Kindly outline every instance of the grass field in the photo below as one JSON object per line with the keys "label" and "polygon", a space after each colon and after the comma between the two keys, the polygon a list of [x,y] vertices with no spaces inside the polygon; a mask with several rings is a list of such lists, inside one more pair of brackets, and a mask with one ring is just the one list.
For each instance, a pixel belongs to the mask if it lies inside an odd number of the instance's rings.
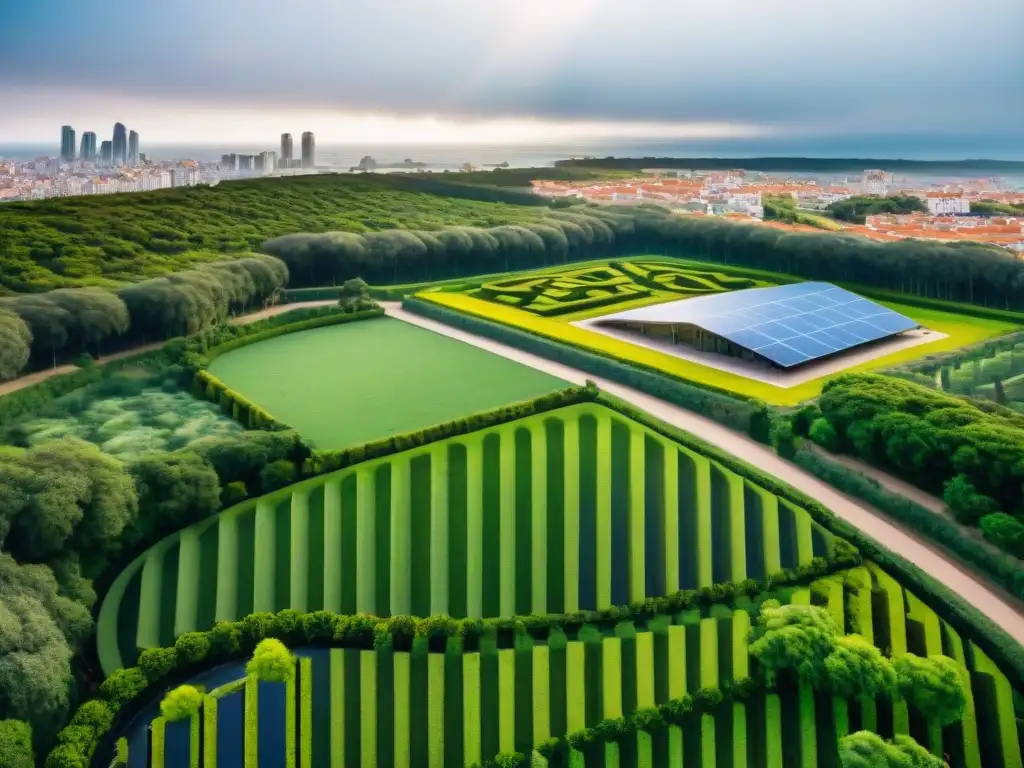
{"label": "grass field", "polygon": [[[592,297],[593,302],[611,302],[554,316],[524,309],[506,302],[483,298],[478,290],[461,293],[442,291],[417,294],[418,298],[461,312],[524,330],[557,341],[561,341],[624,361],[650,367],[687,380],[757,398],[774,405],[795,405],[820,395],[823,384],[838,374],[823,377],[789,388],[781,388],[571,325],[571,321],[650,304],[662,300],[658,291],[641,293],[625,291],[620,281],[613,286],[599,288],[604,293],[615,291],[618,297],[613,300],[604,295]],[[878,302],[908,316],[930,329],[946,334],[945,338],[917,347],[901,350],[849,368],[843,372],[877,370],[938,353],[950,351],[1016,330],[1017,326],[1006,322],[902,305],[891,302]],[[534,287],[528,276],[517,276],[517,284]],[[544,286],[558,280],[549,271],[543,274]],[[670,294],[664,300],[680,297]],[[647,259],[637,263],[650,264]],[[568,269],[573,274],[580,270]]]}
{"label": "grass field", "polygon": [[829,554],[833,537],[801,510],[711,461],[600,405],[581,404],[448,440],[311,479],[242,504],[166,538],[134,561],[113,583],[100,610],[98,649],[106,672],[133,662],[139,649],[169,645],[176,635],[260,611],[328,609],[334,612],[488,617],[598,609],[725,581],[763,577]]}
{"label": "grass field", "polygon": [[214,360],[209,370],[229,386],[299,432],[306,442],[320,449],[336,449],[394,434],[408,432],[477,412],[535,397],[566,385],[561,380],[456,340],[389,318],[315,329],[278,337],[228,352]]}
{"label": "grass field", "polygon": [[[937,754],[947,754],[951,768],[1021,767],[1010,683],[973,644],[964,641],[920,601],[871,564],[798,588],[775,591],[732,608],[720,605],[655,618],[643,626],[626,622],[602,631],[588,625],[568,634],[557,631],[544,641],[520,635],[511,649],[484,640],[478,650],[465,652],[452,643],[445,653],[428,653],[425,640],[416,641],[411,652],[313,648],[300,651],[299,686],[259,683],[221,687],[205,728],[204,753],[219,751],[219,764],[234,765],[258,743],[260,764],[346,768],[375,765],[461,766],[488,760],[503,752],[529,753],[541,742],[689,694],[746,677],[757,662],[748,656],[747,631],[763,599],[828,606],[847,633],[855,630],[894,652],[943,653],[957,660],[971,689],[964,721],[943,729],[931,727],[905,704],[881,698],[876,701],[844,700],[806,686],[781,685],[776,691],[759,690],[744,702],[724,703],[709,714],[691,716],[681,725],[628,735],[617,744],[594,743],[574,758],[587,766],[607,766],[609,756],[620,766],[697,766],[717,768],[748,766],[837,766],[837,741],[845,734],[867,727],[887,737],[907,733]],[[155,729],[152,746],[167,768],[187,768],[179,756],[197,752],[199,745],[173,745]],[[256,727],[239,734],[239,719],[230,714],[246,701],[259,713],[244,720]],[[146,768],[145,750],[129,760],[129,768]],[[180,729],[181,736],[194,740],[197,730]]]}

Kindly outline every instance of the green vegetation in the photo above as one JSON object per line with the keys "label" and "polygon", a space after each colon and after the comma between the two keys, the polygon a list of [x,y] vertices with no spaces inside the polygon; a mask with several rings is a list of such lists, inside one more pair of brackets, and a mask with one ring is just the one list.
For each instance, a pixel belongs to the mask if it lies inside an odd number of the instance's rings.
{"label": "green vegetation", "polygon": [[927,213],[928,209],[924,201],[918,197],[907,195],[896,195],[883,197],[866,195],[853,197],[832,203],[827,207],[827,211],[836,219],[864,225],[866,216],[880,214],[894,214]]}
{"label": "green vegetation", "polygon": [[35,761],[31,730],[27,723],[17,720],[0,720],[0,764],[8,768],[33,768]]}
{"label": "green vegetation", "polygon": [[1020,204],[1011,204],[1001,203],[990,200],[983,200],[979,201],[972,201],[971,206],[972,212],[985,214],[995,216],[1024,216],[1024,205]]}
{"label": "green vegetation", "polygon": [[184,684],[170,691],[163,699],[160,704],[160,710],[161,714],[167,722],[175,722],[190,718],[198,713],[203,702],[203,693],[193,685]]}
{"label": "green vegetation", "polygon": [[294,679],[296,672],[296,659],[282,642],[274,638],[268,638],[261,641],[255,648],[252,658],[246,667],[246,674],[264,682],[287,682]]}
{"label": "green vegetation", "polygon": [[[1024,497],[1019,483],[1009,482],[1022,458],[1020,437],[1024,416],[995,405],[985,406],[931,390],[905,380],[870,374],[848,374],[827,383],[818,404],[823,417],[832,425],[840,451],[852,453],[868,462],[890,470],[924,489],[943,496],[957,521],[974,527],[987,515],[1004,510],[1018,520],[1024,513]],[[1007,544],[1016,540],[1015,530],[1009,521],[999,528],[1008,534],[1000,539]],[[988,521],[991,532],[996,521]]]}
{"label": "green vegetation", "polygon": [[798,210],[796,206],[796,200],[790,195],[768,195],[763,198],[764,212],[765,219],[782,221],[788,223],[815,227],[823,230],[834,231],[841,230],[841,226],[829,218]]}
{"label": "green vegetation", "polygon": [[[296,428],[308,444],[323,449],[335,449],[444,422],[465,414],[532,397],[559,387],[559,380],[450,338],[391,319],[378,320],[318,329],[271,339],[218,356],[209,369],[212,374],[281,421]],[[337,397],[340,391],[354,407],[342,407]]]}
{"label": "green vegetation", "polygon": [[870,731],[859,731],[841,738],[839,758],[842,768],[945,768],[946,764],[942,759],[931,754],[910,737],[898,734],[891,742]]}
{"label": "green vegetation", "polygon": [[[533,220],[541,214],[540,199],[509,193],[477,191],[468,186],[387,176],[320,175],[290,178],[240,181],[205,187],[157,191],[150,194],[76,198],[6,205],[0,213],[0,285],[14,292],[33,292],[54,288],[87,285],[115,286],[193,267],[198,262],[241,255],[258,248],[267,239],[299,231],[328,231],[367,232],[398,227],[431,230],[447,225],[482,226]],[[534,205],[510,205],[464,198],[507,199]]]}

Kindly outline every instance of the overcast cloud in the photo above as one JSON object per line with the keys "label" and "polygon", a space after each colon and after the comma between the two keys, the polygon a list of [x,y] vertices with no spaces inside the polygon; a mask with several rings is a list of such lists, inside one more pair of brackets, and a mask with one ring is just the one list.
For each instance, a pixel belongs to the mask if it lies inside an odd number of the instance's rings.
{"label": "overcast cloud", "polygon": [[180,119],[181,103],[195,110],[234,109],[271,115],[305,111],[325,114],[358,112],[480,120],[536,118],[566,122],[583,120],[731,124],[749,129],[821,132],[1014,132],[1024,123],[1024,0],[815,0],[244,0],[179,0],[157,3],[116,0],[0,0],[0,105],[0,140],[32,140],[37,125],[66,122],[78,114],[117,108],[125,122],[153,122],[169,110]]}

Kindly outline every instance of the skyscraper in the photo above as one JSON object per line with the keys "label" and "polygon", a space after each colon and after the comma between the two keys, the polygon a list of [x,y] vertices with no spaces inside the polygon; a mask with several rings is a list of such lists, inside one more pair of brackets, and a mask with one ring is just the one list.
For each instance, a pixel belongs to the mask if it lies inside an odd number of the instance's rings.
{"label": "skyscraper", "polygon": [[128,164],[132,166],[139,166],[139,134],[133,130],[129,132],[128,147]]}
{"label": "skyscraper", "polygon": [[302,168],[311,168],[315,167],[315,138],[313,132],[304,132],[301,138]]}
{"label": "skyscraper", "polygon": [[96,133],[91,132],[84,132],[81,141],[80,160],[93,163],[96,159],[96,152],[97,148],[96,141]]}
{"label": "skyscraper", "polygon": [[105,166],[110,166],[112,163],[112,141],[102,141],[100,149],[100,163]]}
{"label": "skyscraper", "polygon": [[61,144],[60,159],[63,161],[73,161],[76,156],[76,135],[75,130],[70,126],[66,125],[61,128]]}
{"label": "skyscraper", "polygon": [[291,133],[283,133],[281,136],[281,154],[280,161],[281,167],[285,168],[289,167],[293,158],[293,141]]}
{"label": "skyscraper", "polygon": [[127,132],[126,128],[123,124],[118,122],[114,127],[112,145],[112,163],[116,166],[124,165],[127,160]]}

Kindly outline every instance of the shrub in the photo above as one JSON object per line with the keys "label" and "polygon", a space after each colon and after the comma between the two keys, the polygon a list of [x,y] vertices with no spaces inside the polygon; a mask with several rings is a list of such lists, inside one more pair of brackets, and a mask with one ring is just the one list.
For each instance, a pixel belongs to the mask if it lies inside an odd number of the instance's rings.
{"label": "shrub", "polygon": [[266,465],[260,472],[261,489],[266,493],[286,486],[294,482],[298,473],[294,463],[286,459],[281,459]]}
{"label": "shrub", "polygon": [[102,683],[99,688],[99,694],[112,703],[118,706],[130,701],[143,692],[148,685],[149,681],[143,671],[136,667],[131,668],[114,670]]}
{"label": "shrub", "polygon": [[0,721],[0,764],[6,768],[34,768],[35,760],[32,739],[32,730],[28,724],[19,720],[8,719]]}
{"label": "shrub", "polygon": [[160,703],[160,712],[168,722],[175,722],[189,718],[195,715],[199,712],[203,699],[203,693],[191,685],[181,685],[168,693]]}
{"label": "shrub", "polygon": [[975,487],[964,474],[959,474],[944,483],[943,490],[943,499],[958,522],[967,525],[976,526],[982,517],[998,510],[998,504],[994,499],[979,493]]}
{"label": "shrub", "polygon": [[839,445],[838,438],[835,430],[829,421],[823,417],[819,417],[812,422],[809,429],[808,434],[811,440],[827,450],[834,451],[838,449]]}
{"label": "shrub", "polygon": [[95,365],[95,360],[89,353],[82,353],[73,358],[73,364],[79,368],[87,368]]}
{"label": "shrub", "polygon": [[143,651],[138,658],[137,664],[150,682],[154,682],[164,677],[176,668],[177,662],[177,654],[174,648],[154,648]]}
{"label": "shrub", "polygon": [[256,647],[251,660],[247,663],[246,670],[247,674],[256,676],[259,680],[267,682],[285,682],[295,677],[295,658],[289,650],[281,641],[274,638],[268,638],[261,641]]}
{"label": "shrub", "polygon": [[234,481],[226,484],[221,491],[221,506],[225,508],[230,507],[244,500],[248,497],[247,487],[243,481]]}
{"label": "shrub", "polygon": [[1003,550],[1017,557],[1024,558],[1024,524],[1012,516],[1001,512],[984,515],[980,521],[980,527],[986,539]]}
{"label": "shrub", "polygon": [[206,633],[200,632],[191,632],[180,635],[175,642],[175,648],[179,664],[198,664],[206,659],[210,650],[210,640]]}
{"label": "shrub", "polygon": [[939,758],[932,755],[909,736],[898,735],[891,743],[877,734],[867,731],[859,731],[842,738],[839,744],[839,757],[842,768],[945,768],[945,762]]}
{"label": "shrub", "polygon": [[966,694],[959,666],[955,660],[943,655],[934,655],[924,658],[908,652],[895,659],[895,667],[899,689],[904,698],[924,715],[929,723],[937,723],[944,726],[957,722],[962,718],[966,703]]}

